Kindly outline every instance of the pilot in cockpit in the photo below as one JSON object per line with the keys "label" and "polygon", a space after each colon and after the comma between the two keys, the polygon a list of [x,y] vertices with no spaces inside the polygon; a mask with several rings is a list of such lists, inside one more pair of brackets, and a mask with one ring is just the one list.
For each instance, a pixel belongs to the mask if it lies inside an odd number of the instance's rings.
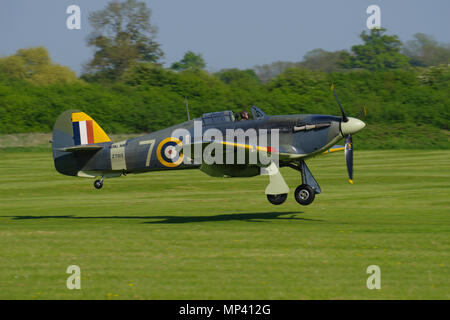
{"label": "pilot in cockpit", "polygon": [[245,110],[244,110],[240,113],[241,121],[244,120],[249,120],[249,113]]}

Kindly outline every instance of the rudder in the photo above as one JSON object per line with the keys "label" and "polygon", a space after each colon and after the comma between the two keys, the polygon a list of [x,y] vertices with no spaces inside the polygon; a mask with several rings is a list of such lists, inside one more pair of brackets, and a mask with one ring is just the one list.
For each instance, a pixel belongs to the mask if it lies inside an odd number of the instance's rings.
{"label": "rudder", "polygon": [[62,151],[62,149],[81,145],[100,144],[111,142],[111,140],[100,126],[89,116],[85,113],[77,110],[67,110],[58,117],[53,128],[52,145],[53,156],[56,170],[60,173],[73,176],[77,174],[92,155],[84,151],[83,156],[78,156],[73,152]]}

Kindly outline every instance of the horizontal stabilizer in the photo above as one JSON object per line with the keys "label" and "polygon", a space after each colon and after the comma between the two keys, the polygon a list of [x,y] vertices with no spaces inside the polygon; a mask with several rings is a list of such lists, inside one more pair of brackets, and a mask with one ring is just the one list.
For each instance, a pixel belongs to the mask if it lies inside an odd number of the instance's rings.
{"label": "horizontal stabilizer", "polygon": [[58,148],[54,150],[60,151],[67,152],[90,152],[97,151],[103,148],[105,146],[93,144],[89,144],[87,145],[80,145],[63,148]]}

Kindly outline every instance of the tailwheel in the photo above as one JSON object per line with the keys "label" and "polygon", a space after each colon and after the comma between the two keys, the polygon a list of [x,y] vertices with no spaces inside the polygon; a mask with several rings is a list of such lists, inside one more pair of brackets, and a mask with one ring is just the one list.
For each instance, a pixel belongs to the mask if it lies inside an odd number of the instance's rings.
{"label": "tailwheel", "polygon": [[302,184],[295,189],[294,195],[297,202],[302,205],[308,205],[312,203],[315,197],[315,192],[310,185]]}
{"label": "tailwheel", "polygon": [[283,194],[281,194],[273,195],[267,194],[268,201],[274,205],[279,205],[285,202],[287,198],[287,193]]}
{"label": "tailwheel", "polygon": [[101,189],[103,185],[103,179],[99,180],[95,180],[94,185],[95,188],[97,189]]}

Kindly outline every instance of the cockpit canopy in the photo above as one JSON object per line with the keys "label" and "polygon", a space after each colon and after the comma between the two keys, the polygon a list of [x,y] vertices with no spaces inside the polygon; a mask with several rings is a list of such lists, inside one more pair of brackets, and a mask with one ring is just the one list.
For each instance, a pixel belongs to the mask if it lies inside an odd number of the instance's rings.
{"label": "cockpit canopy", "polygon": [[[233,112],[234,111],[227,110],[229,111],[224,111],[207,113],[203,114],[202,119],[204,125],[209,125],[229,122],[233,122],[238,120]],[[251,112],[254,120],[259,119],[261,119],[267,115],[260,109],[254,106],[251,107]]]}
{"label": "cockpit canopy", "polygon": [[253,119],[260,119],[265,117],[266,115],[263,111],[255,106],[253,106],[252,105],[251,110],[253,117]]}
{"label": "cockpit canopy", "polygon": [[234,115],[232,111],[223,111],[219,112],[215,112],[207,113],[203,114],[202,119],[204,125],[219,124],[219,123],[230,122],[234,122]]}

